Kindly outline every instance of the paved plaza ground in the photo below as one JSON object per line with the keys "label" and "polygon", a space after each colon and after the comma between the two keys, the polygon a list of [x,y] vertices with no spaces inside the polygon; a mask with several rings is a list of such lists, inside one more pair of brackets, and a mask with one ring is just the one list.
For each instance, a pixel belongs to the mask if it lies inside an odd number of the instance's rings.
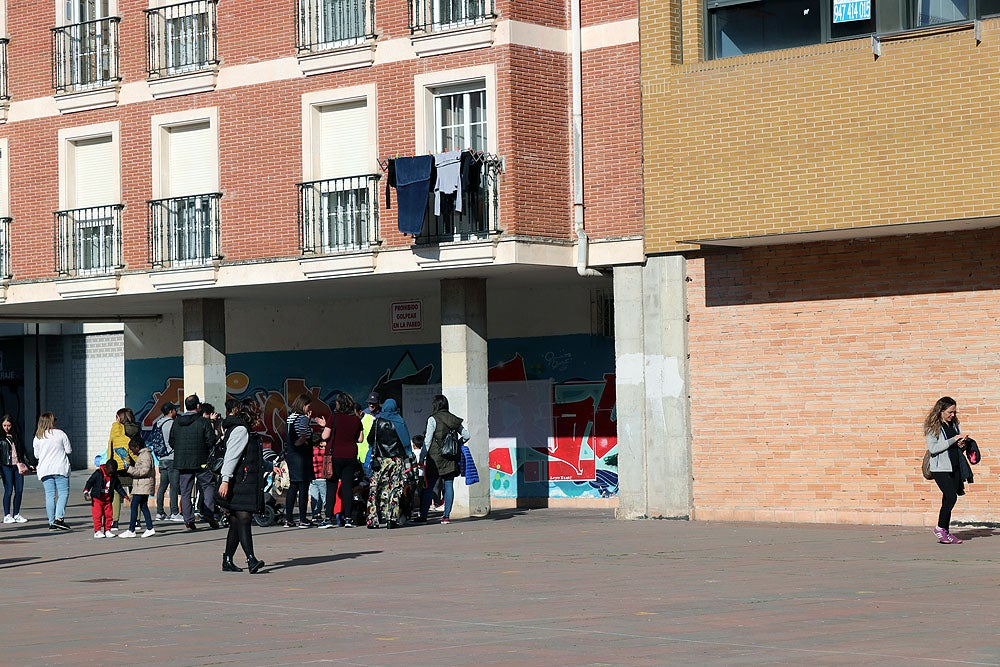
{"label": "paved plaza ground", "polygon": [[256,528],[257,555],[268,563],[259,575],[220,572],[225,531],[185,532],[182,524],[157,524],[158,535],[147,539],[93,539],[88,507],[79,499],[83,473],[75,473],[68,521],[76,528],[70,533],[48,531],[40,485],[32,479],[25,495],[26,524],[0,526],[2,665],[293,665],[757,665],[999,665],[1000,530],[981,526],[954,529],[967,543],[955,546],[938,545],[926,528],[709,523],[678,521],[616,521],[608,510],[500,510],[485,519],[408,526],[398,530]]}

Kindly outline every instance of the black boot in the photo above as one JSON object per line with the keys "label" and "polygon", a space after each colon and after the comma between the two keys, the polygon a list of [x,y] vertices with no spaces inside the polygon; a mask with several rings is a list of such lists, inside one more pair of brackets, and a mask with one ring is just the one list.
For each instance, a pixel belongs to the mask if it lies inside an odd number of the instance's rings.
{"label": "black boot", "polygon": [[254,574],[258,572],[264,565],[264,561],[256,559],[254,556],[251,555],[247,557],[247,561],[248,569],[250,574]]}
{"label": "black boot", "polygon": [[222,571],[227,572],[242,572],[243,570],[234,564],[233,560],[231,555],[224,554],[222,564]]}

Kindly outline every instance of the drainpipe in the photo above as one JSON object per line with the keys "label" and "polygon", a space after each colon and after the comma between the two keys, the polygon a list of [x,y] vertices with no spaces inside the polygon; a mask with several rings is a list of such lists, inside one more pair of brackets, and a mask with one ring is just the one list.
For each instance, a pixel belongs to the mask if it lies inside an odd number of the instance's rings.
{"label": "drainpipe", "polygon": [[572,77],[573,162],[574,174],[574,224],[577,241],[577,269],[579,276],[592,277],[602,276],[600,272],[587,267],[588,257],[588,238],[585,231],[584,216],[583,150],[582,129],[582,73],[581,56],[582,48],[581,31],[580,0],[571,0]]}

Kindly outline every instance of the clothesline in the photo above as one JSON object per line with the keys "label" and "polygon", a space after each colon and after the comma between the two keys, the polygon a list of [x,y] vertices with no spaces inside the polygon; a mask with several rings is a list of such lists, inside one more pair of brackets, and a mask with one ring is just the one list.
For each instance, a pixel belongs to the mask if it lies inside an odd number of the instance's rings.
{"label": "clothesline", "polygon": [[[468,150],[463,152],[468,152],[473,160],[487,167],[492,171],[503,173],[505,165],[505,159],[500,156],[486,152],[480,152]],[[413,157],[411,156],[394,156],[381,158],[380,157],[377,161],[382,172],[387,172],[390,160],[400,157]]]}

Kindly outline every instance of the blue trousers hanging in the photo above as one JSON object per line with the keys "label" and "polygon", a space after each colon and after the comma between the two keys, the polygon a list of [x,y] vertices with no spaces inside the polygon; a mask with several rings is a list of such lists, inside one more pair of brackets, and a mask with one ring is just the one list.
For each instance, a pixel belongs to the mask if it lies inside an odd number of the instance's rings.
{"label": "blue trousers hanging", "polygon": [[410,157],[395,159],[395,172],[397,192],[397,215],[399,232],[416,237],[421,233],[428,204],[428,199],[433,179],[434,159],[431,155]]}

